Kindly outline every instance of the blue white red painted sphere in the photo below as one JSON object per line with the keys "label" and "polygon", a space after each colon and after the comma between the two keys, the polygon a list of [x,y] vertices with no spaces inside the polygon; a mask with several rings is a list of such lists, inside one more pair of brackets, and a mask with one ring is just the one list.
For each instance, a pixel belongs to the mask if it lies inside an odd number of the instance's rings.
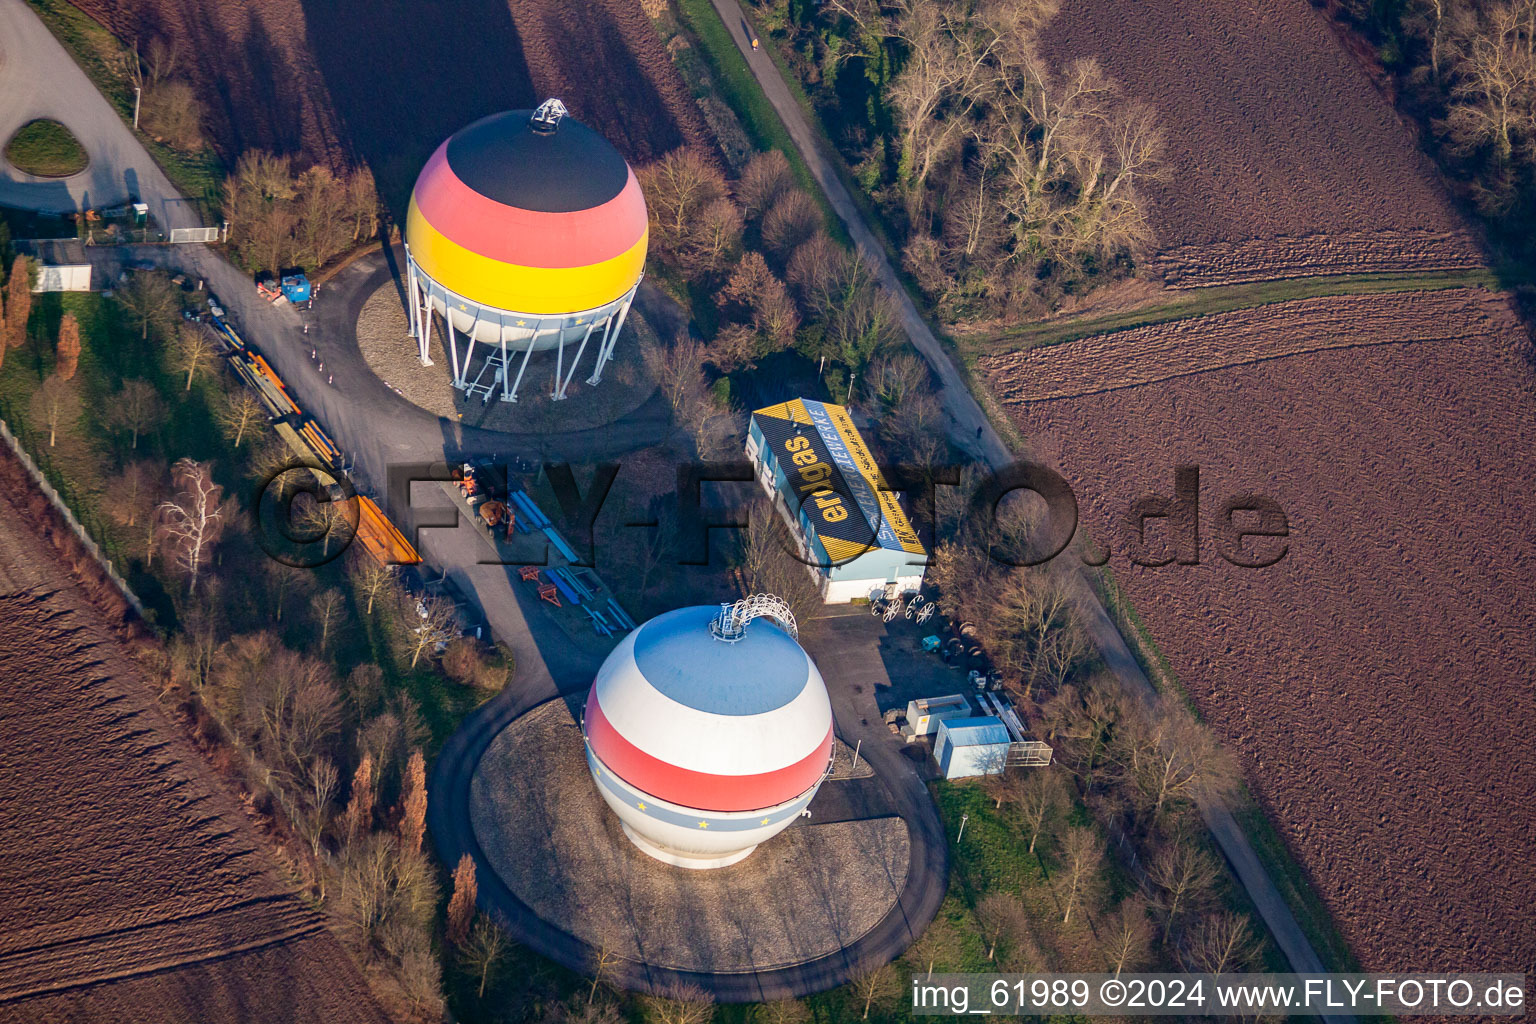
{"label": "blue white red painted sphere", "polygon": [[792,637],[769,618],[753,619],[734,643],[715,638],[708,625],[720,613],[716,606],[694,606],[662,614],[631,632],[604,662],[589,693],[583,723],[588,759],[598,790],[638,847],[655,857],[685,867],[716,867],[735,862],[800,816],[827,773],[833,742],[833,720],[825,684],[813,661]]}

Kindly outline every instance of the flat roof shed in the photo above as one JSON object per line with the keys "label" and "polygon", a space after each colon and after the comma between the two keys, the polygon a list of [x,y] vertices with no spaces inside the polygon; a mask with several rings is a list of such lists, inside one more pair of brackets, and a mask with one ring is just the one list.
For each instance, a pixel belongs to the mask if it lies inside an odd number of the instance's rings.
{"label": "flat roof shed", "polygon": [[1001,773],[1006,766],[1012,739],[1005,724],[996,715],[961,719],[947,719],[940,722],[934,749],[934,756],[945,779],[952,779]]}

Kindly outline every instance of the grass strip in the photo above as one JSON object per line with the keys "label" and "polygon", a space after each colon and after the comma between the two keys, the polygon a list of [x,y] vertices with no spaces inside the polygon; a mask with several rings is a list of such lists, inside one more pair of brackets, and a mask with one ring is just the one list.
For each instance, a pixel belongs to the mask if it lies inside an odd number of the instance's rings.
{"label": "grass strip", "polygon": [[786,157],[797,183],[818,201],[831,228],[841,232],[841,223],[831,209],[787,129],[758,83],[725,24],[708,0],[677,0],[685,27],[700,45],[717,85],[724,94],[722,98],[739,116],[752,142],[760,150],[778,150]]}
{"label": "grass strip", "polygon": [[1396,274],[1335,275],[1214,287],[1175,293],[1177,297],[1161,304],[1099,317],[1029,324],[995,334],[960,337],[958,343],[968,356],[997,355],[1070,342],[1092,336],[1301,299],[1341,295],[1440,290],[1461,287],[1501,288],[1510,285],[1505,276],[1493,270]]}

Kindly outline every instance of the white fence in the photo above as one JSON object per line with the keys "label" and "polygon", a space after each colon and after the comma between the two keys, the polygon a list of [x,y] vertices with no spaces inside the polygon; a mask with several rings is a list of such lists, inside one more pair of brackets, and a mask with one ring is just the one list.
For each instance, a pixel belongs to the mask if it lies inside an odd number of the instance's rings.
{"label": "white fence", "polygon": [[88,264],[47,265],[38,265],[36,280],[32,289],[34,293],[51,292],[82,292],[91,290],[92,274],[92,265]]}
{"label": "white fence", "polygon": [[169,235],[169,243],[213,243],[219,241],[219,229],[215,227],[206,227],[202,228],[172,228]]}

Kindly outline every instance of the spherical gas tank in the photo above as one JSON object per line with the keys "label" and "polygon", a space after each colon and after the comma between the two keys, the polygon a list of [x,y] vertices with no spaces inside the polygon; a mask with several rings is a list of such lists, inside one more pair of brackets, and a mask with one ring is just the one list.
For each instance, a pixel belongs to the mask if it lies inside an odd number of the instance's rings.
{"label": "spherical gas tank", "polygon": [[651,619],[629,634],[604,662],[588,695],[583,723],[589,765],[600,794],[638,847],[655,858],[687,868],[721,867],[739,860],[802,815],[828,771],[833,743],[833,720],[827,690],[817,667],[785,626],[768,618],[754,618],[727,640],[710,627],[723,613],[718,605],[681,608]]}
{"label": "spherical gas tank", "polygon": [[566,114],[556,100],[533,110],[506,111],[481,119],[451,135],[428,160],[412,191],[404,235],[413,265],[432,285],[432,303],[439,313],[452,318],[456,331],[489,342],[521,340],[537,350],[554,346],[562,329],[568,334],[612,314],[641,278],[647,249],[647,212],[637,179],[624,158],[606,139]]}

